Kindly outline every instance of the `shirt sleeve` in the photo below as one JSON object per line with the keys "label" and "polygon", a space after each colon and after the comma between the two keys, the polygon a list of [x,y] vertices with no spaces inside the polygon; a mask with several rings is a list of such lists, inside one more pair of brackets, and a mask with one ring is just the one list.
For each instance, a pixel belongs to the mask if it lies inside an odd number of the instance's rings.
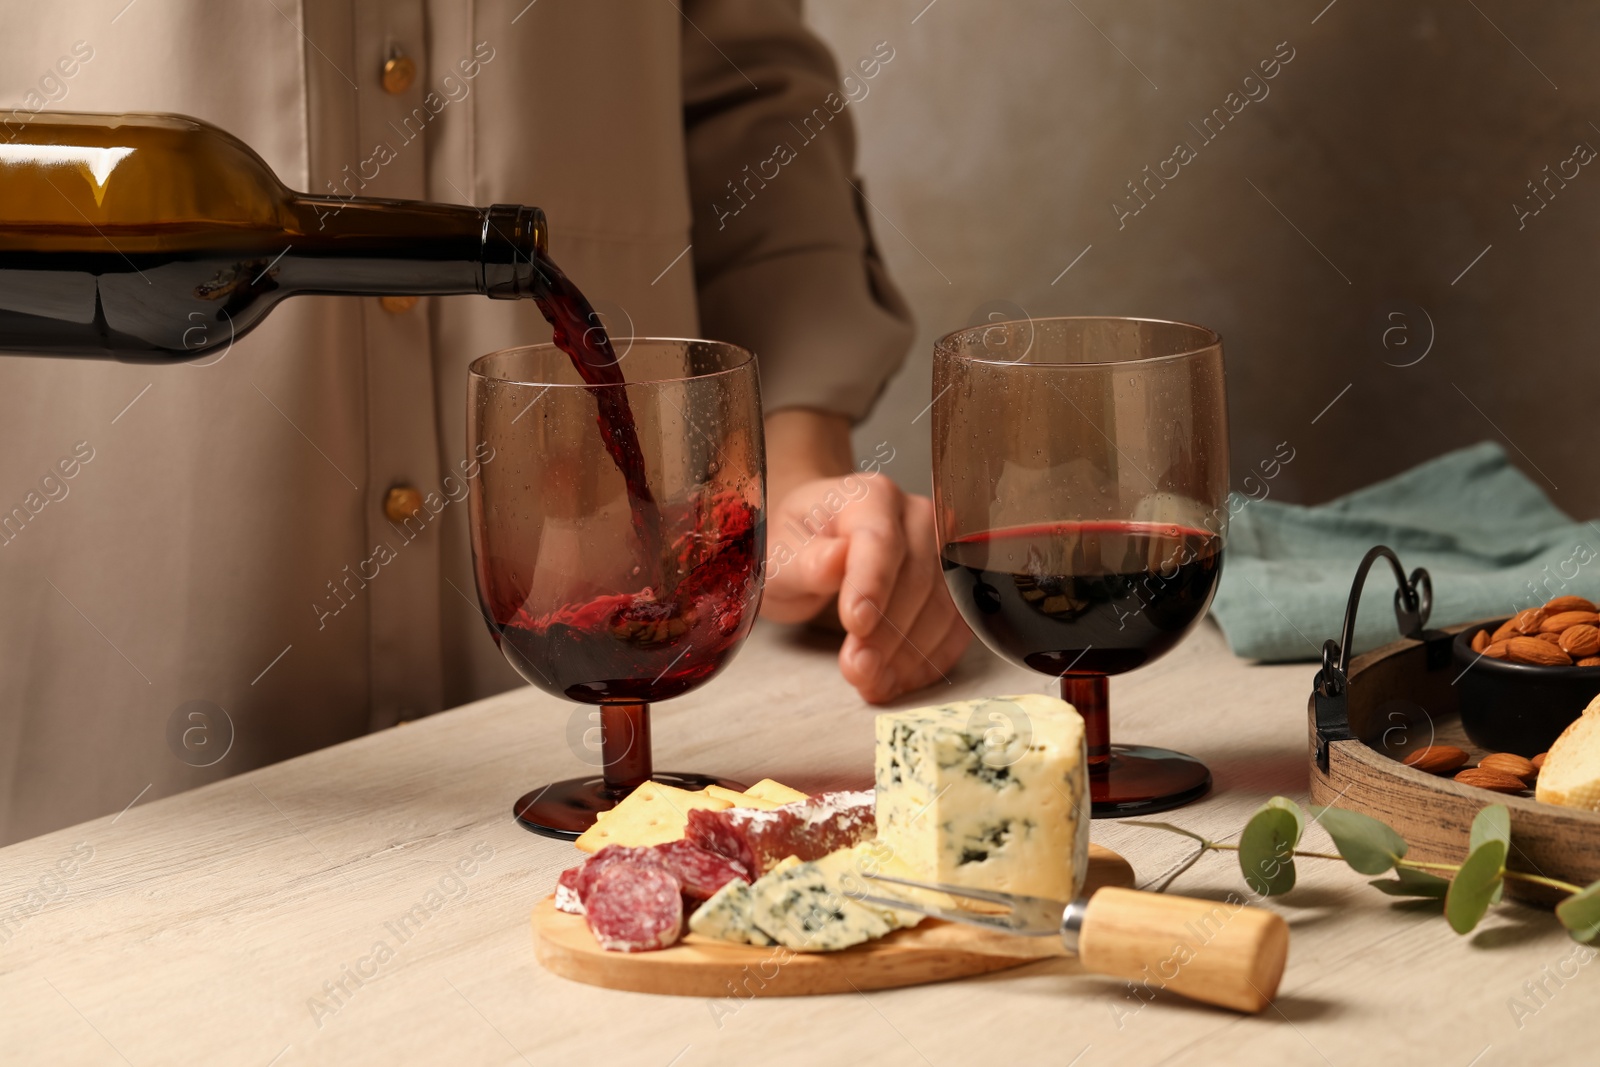
{"label": "shirt sleeve", "polygon": [[[854,176],[855,141],[849,101],[828,48],[802,24],[799,0],[682,0],[682,43],[687,164],[693,212],[693,257],[702,330],[708,337],[743,345],[758,354],[765,409],[810,408],[862,419],[903,360],[913,332],[909,309],[890,280],[874,245],[859,179]],[[868,70],[881,67],[883,55],[863,57]]]}

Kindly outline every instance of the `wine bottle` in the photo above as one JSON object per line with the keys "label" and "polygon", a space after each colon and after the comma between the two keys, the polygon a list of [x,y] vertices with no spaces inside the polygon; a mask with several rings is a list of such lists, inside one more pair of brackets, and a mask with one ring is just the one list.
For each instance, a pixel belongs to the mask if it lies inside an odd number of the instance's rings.
{"label": "wine bottle", "polygon": [[215,126],[181,115],[44,113],[0,133],[0,351],[51,356],[86,356],[131,361],[182,361],[222,349],[254,326],[282,299],[295,294],[398,295],[483,294],[497,298],[537,297],[546,241],[545,215],[536,206],[496,205],[488,208],[290,191],[250,147]]}

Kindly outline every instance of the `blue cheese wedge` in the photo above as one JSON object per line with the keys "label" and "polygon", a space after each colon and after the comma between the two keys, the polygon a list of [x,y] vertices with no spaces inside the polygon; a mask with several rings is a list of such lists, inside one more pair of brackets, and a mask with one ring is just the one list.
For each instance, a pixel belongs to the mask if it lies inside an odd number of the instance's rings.
{"label": "blue cheese wedge", "polygon": [[760,946],[770,946],[776,942],[752,924],[752,904],[749,884],[740,879],[734,879],[725,884],[689,917],[690,931],[710,938]]}
{"label": "blue cheese wedge", "polygon": [[690,917],[690,929],[695,933],[728,941],[770,946],[778,943],[797,951],[833,951],[880,937],[898,928],[916,925],[924,917],[917,913],[870,904],[860,898],[870,893],[882,893],[883,887],[871,882],[868,876],[880,871],[904,874],[875,842],[865,842],[804,864],[791,856],[749,887],[741,881],[727,883]]}
{"label": "blue cheese wedge", "polygon": [[1042,695],[1032,694],[957,702],[876,716],[875,778],[878,845],[889,848],[897,862],[920,879],[1070,901],[1078,894],[1087,865],[1089,819],[1084,721],[1068,702]]}
{"label": "blue cheese wedge", "polygon": [[895,927],[879,910],[862,904],[843,891],[833,873],[813,861],[767,873],[750,887],[752,925],[783,946],[801,952],[835,951],[884,936]]}
{"label": "blue cheese wedge", "polygon": [[[863,900],[866,895],[912,898],[897,885],[872,881],[873,876],[880,874],[909,878],[916,876],[896,861],[891,850],[874,839],[849,848],[838,850],[816,861],[815,865],[826,880],[837,892],[863,907],[875,912],[886,921],[891,929],[915,926],[925,918],[922,914],[902,909],[893,909]],[[943,899],[934,902],[950,905],[950,900],[941,894],[930,894]]]}

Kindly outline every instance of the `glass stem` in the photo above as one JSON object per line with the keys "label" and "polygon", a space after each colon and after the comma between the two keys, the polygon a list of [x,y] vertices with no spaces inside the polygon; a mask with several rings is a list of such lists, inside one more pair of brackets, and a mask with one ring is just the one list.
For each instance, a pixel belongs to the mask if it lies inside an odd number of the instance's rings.
{"label": "glass stem", "polygon": [[1110,763],[1108,677],[1102,674],[1087,675],[1062,675],[1060,688],[1062,699],[1072,704],[1084,719],[1090,773],[1104,773]]}
{"label": "glass stem", "polygon": [[651,778],[653,769],[649,714],[649,704],[638,701],[605,702],[600,705],[603,775],[607,794],[620,799]]}

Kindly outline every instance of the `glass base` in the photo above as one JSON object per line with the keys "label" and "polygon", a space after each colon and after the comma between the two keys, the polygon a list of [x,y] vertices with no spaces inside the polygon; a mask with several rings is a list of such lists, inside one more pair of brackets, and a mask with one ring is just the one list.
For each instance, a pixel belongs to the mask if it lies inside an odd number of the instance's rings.
{"label": "glass base", "polygon": [[1199,799],[1210,791],[1211,776],[1207,767],[1197,759],[1178,752],[1138,745],[1111,745],[1109,759],[1099,765],[1091,763],[1089,779],[1093,819],[1114,818],[1154,813],[1182,806]]}
{"label": "glass base", "polygon": [[[566,840],[573,840],[593,825],[599,813],[610,810],[627,794],[609,790],[602,776],[557,781],[526,794],[517,800],[513,808],[514,817],[524,828],[541,835]],[[690,791],[698,791],[710,785],[717,785],[742,793],[746,787],[742,783],[710,775],[656,772],[650,775],[650,780]]]}

